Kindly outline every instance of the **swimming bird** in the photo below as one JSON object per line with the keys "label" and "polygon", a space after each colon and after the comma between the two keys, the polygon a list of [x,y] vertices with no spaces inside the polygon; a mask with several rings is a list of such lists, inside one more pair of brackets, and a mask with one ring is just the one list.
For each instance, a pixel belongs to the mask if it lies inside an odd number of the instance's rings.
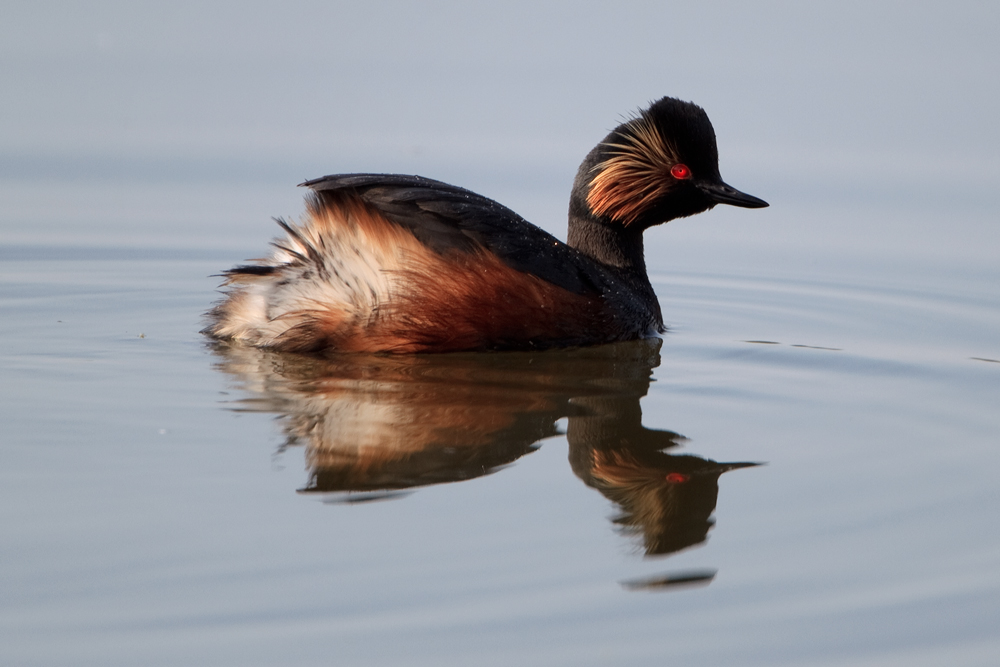
{"label": "swimming bird", "polygon": [[329,175],[300,184],[310,189],[304,219],[298,224],[276,219],[287,236],[274,242],[272,256],[225,271],[226,296],[208,315],[206,335],[284,351],[312,353],[329,351],[401,353],[529,349],[593,345],[652,336],[665,331],[659,303],[646,273],[642,233],[650,227],[726,204],[750,208],[767,207],[767,202],[734,189],[720,178],[715,131],[704,109],[694,104],[665,96],[618,126],[586,156],[576,175],[570,198],[567,243],[563,243],[497,202],[462,188],[419,176],[380,174]]}

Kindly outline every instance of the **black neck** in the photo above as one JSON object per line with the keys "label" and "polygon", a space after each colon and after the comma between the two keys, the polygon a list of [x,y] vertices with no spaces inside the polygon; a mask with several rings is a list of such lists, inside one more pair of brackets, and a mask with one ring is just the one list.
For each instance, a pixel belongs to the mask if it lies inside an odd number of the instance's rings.
{"label": "black neck", "polygon": [[613,222],[609,223],[584,212],[572,210],[577,207],[571,206],[567,241],[570,246],[582,252],[601,263],[627,272],[645,275],[644,249],[641,231],[629,229],[618,223]]}
{"label": "black neck", "polygon": [[[587,156],[579,169],[573,187],[570,199],[567,242],[569,246],[588,256],[608,269],[627,285],[659,327],[662,323],[658,301],[647,275],[644,257],[643,232],[648,225],[640,223],[626,226],[617,221],[594,215],[589,206],[586,199],[592,172],[600,157],[600,145]],[[623,295],[616,295],[616,301],[623,303]]]}
{"label": "black neck", "polygon": [[647,282],[643,250],[642,225],[628,227],[611,219],[598,217],[593,214],[587,202],[587,195],[594,168],[601,161],[602,145],[598,145],[588,154],[577,173],[570,196],[568,234],[567,241],[569,245],[603,264],[617,269],[624,274],[631,274]]}
{"label": "black neck", "polygon": [[643,239],[641,229],[632,229],[613,221],[603,220],[581,210],[577,198],[571,198],[567,244],[580,251],[611,270],[641,298],[659,319],[659,308],[657,299],[648,278],[644,258]]}

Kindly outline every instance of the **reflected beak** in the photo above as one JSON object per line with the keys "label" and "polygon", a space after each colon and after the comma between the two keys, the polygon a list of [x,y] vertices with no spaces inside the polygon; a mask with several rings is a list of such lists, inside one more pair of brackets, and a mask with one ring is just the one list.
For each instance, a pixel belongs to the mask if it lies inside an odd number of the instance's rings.
{"label": "reflected beak", "polygon": [[770,205],[763,200],[748,194],[741,192],[719,180],[718,182],[697,182],[693,184],[714,202],[748,208],[762,208]]}

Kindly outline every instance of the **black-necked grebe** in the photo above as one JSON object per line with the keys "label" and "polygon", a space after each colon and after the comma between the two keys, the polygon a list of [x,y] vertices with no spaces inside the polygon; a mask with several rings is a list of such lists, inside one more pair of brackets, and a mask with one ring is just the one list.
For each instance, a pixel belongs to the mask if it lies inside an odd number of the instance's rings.
{"label": "black-necked grebe", "polygon": [[651,226],[708,210],[720,203],[750,208],[767,207],[765,201],[735,190],[720,179],[715,132],[703,108],[667,96],[618,127],[590,152],[578,171],[571,193],[567,244],[560,241],[498,203],[464,189],[417,176],[373,174],[332,175],[302,183],[311,190],[304,221],[297,225],[278,220],[288,237],[275,241],[272,257],[225,271],[228,294],[210,313],[206,334],[258,346],[296,352],[343,351],[400,353],[527,349],[591,345],[645,337],[664,331],[660,307],[645,271],[642,233]]}

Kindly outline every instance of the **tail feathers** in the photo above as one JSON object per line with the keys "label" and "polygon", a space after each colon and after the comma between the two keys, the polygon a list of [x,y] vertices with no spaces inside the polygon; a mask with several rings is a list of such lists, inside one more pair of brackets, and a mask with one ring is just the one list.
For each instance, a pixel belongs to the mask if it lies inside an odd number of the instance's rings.
{"label": "tail feathers", "polygon": [[225,279],[227,284],[242,282],[248,282],[266,276],[274,275],[280,268],[272,265],[240,265],[221,274]]}
{"label": "tail feathers", "polygon": [[228,291],[225,298],[208,315],[209,325],[204,332],[215,337],[237,340],[258,346],[301,352],[308,352],[336,346],[337,339],[344,337],[351,328],[363,327],[389,296],[387,278],[382,268],[392,263],[393,250],[372,242],[372,236],[366,230],[372,216],[356,205],[327,206],[315,200],[310,202],[306,218],[299,226],[277,219],[287,236],[273,242],[274,251],[271,257],[258,263],[238,266],[223,274]]}

